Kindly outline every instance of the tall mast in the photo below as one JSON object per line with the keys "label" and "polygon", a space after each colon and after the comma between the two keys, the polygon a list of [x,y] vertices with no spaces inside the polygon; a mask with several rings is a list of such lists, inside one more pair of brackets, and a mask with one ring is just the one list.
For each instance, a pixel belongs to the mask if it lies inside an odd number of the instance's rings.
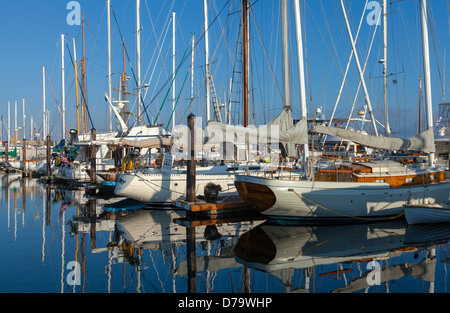
{"label": "tall mast", "polygon": [[84,132],[88,132],[87,123],[87,108],[85,99],[86,97],[86,86],[85,82],[86,74],[86,61],[85,40],[85,35],[84,16],[84,12],[82,12],[82,26],[83,48],[83,57],[81,60],[81,73],[82,93],[83,91],[82,98],[82,114],[84,125]]}
{"label": "tall mast", "polygon": [[422,118],[421,116],[421,112],[422,102],[421,104],[422,96],[422,79],[423,78],[419,77],[419,97],[418,114],[418,131],[419,135],[422,131],[421,122]]}
{"label": "tall mast", "polygon": [[10,101],[8,101],[8,144],[9,146],[9,142],[11,139],[11,127],[10,112]]}
{"label": "tall mast", "polygon": [[387,79],[387,52],[388,54],[387,44],[387,0],[383,0],[383,35],[384,41],[383,45],[384,51],[383,70],[384,82],[384,104],[385,126],[385,133],[386,137],[389,137],[391,133],[389,124],[388,107],[388,102]]}
{"label": "tall mast", "polygon": [[137,56],[137,74],[138,104],[138,125],[142,125],[142,116],[141,118],[142,113],[141,92],[141,60],[140,49],[141,51],[140,44],[140,27],[141,29],[140,22],[140,0],[136,0],[136,34],[137,38],[136,42]]}
{"label": "tall mast", "polygon": [[176,128],[175,127],[175,110],[176,100],[175,81],[175,73],[176,71],[175,66],[176,68],[175,59],[175,52],[176,54],[175,47],[175,38],[176,32],[175,34],[176,26],[176,13],[172,11],[172,37],[173,41],[172,48],[172,65],[173,69],[172,78],[172,99],[172,129]]}
{"label": "tall mast", "polygon": [[[422,48],[423,59],[424,75],[425,98],[427,121],[427,130],[433,129],[432,97],[431,90],[430,64],[429,54],[429,50],[427,16],[427,0],[420,0],[420,8],[421,26]],[[433,152],[429,154],[429,165],[434,167],[435,163],[435,153]]]}
{"label": "tall mast", "polygon": [[18,130],[17,119],[17,101],[15,101],[15,126],[14,124],[15,128],[14,138],[15,143],[15,147],[17,147],[17,134]]}
{"label": "tall mast", "polygon": [[74,58],[74,63],[75,81],[76,100],[77,124],[77,132],[80,133],[80,122],[79,117],[80,119],[79,112],[79,107],[78,88],[78,75],[77,62],[76,49],[75,38],[73,38],[73,42]]}
{"label": "tall mast", "polygon": [[243,126],[246,127],[249,125],[249,114],[248,110],[249,102],[249,79],[248,56],[248,0],[242,0],[242,56],[243,78]]}
{"label": "tall mast", "polygon": [[25,100],[23,97],[22,102],[22,110],[23,114],[22,127],[22,131],[23,137],[21,138],[25,139],[26,137],[26,126],[25,128],[26,118],[25,104]]}
{"label": "tall mast", "polygon": [[192,48],[191,46],[191,79],[190,94],[191,99],[190,101],[191,106],[193,101],[194,95],[194,65],[195,57],[194,53],[195,45],[194,46],[195,40],[195,36],[193,33],[191,41]]}
{"label": "tall mast", "polygon": [[[111,58],[111,9],[111,5],[110,0],[107,0],[107,14],[108,42],[108,92],[109,98],[112,102],[112,79]],[[109,130],[111,133],[112,129],[112,111],[111,106],[107,106],[109,107]]]}
{"label": "tall mast", "polygon": [[[126,112],[127,111],[126,104],[126,91],[127,83],[126,68],[125,49],[125,45],[123,37],[122,40],[123,46],[122,44],[123,50],[123,72],[121,77],[122,85],[122,97],[124,108],[123,106],[123,111]],[[127,126],[128,124],[128,117],[126,114],[124,117],[124,121]]]}
{"label": "tall mast", "polygon": [[43,88],[43,122],[42,127],[43,139],[44,141],[47,136],[46,127],[46,104],[45,85],[45,66],[43,66],[42,70]]}
{"label": "tall mast", "polygon": [[[302,30],[299,0],[294,0],[295,20],[296,29],[297,47],[298,68],[300,97],[301,115],[302,119],[307,119],[306,91],[305,82],[304,59],[303,49]],[[305,166],[309,155],[309,145],[304,143],[303,148],[303,162]]]}
{"label": "tall mast", "polygon": [[204,10],[204,18],[205,40],[205,64],[206,86],[206,109],[207,121],[211,120],[210,119],[210,85],[209,80],[210,72],[209,74],[210,69],[209,64],[209,45],[208,26],[209,28],[208,21],[208,11],[207,0],[203,0]]}
{"label": "tall mast", "polygon": [[65,130],[66,126],[65,125],[65,71],[64,52],[64,34],[61,34],[61,65],[62,85],[62,139],[66,139]]}
{"label": "tall mast", "polygon": [[289,50],[288,27],[288,15],[287,0],[281,0],[282,29],[282,51],[283,73],[284,97],[284,107],[291,107],[290,88],[290,84],[289,61]]}

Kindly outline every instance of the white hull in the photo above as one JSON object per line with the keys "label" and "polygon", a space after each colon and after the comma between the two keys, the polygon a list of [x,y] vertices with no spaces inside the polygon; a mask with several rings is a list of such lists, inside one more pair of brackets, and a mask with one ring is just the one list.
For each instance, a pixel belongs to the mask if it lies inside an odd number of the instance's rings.
{"label": "white hull", "polygon": [[405,205],[404,209],[405,211],[405,217],[409,225],[410,224],[436,223],[443,223],[450,222],[450,206],[447,204],[432,203],[434,204],[414,205]]}
{"label": "white hull", "polygon": [[[186,200],[186,174],[158,173],[147,174],[147,173],[138,172],[136,173],[126,173],[120,175],[115,191],[115,195],[131,198],[140,201],[148,203],[167,204],[171,204],[175,201]],[[203,190],[205,185],[211,182],[219,185],[223,188],[219,195],[228,194],[226,195],[237,194],[234,184],[235,174],[201,174],[196,176],[196,195],[203,195]]]}
{"label": "white hull", "polygon": [[448,201],[450,193],[450,182],[446,181],[440,183],[393,188],[386,183],[325,182],[321,181],[289,180],[276,180],[250,176],[237,176],[236,181],[251,183],[267,187],[275,198],[274,204],[260,213],[270,216],[290,218],[314,218],[335,220],[350,219],[360,219],[363,223],[368,218],[381,220],[389,216],[395,216],[404,212],[403,204],[412,203],[416,204]]}
{"label": "white hull", "polygon": [[[124,173],[120,175],[115,190],[116,195],[130,198],[147,203],[168,204],[186,199],[186,168],[180,169],[173,168],[169,170],[151,169]],[[259,164],[253,165],[244,165],[216,165],[196,168],[196,185],[195,190],[197,196],[204,195],[204,186],[211,182],[220,185],[222,190],[219,192],[219,196],[224,195],[230,196],[238,194],[234,182],[237,174],[245,174],[248,169],[252,174],[263,173],[264,166]]]}

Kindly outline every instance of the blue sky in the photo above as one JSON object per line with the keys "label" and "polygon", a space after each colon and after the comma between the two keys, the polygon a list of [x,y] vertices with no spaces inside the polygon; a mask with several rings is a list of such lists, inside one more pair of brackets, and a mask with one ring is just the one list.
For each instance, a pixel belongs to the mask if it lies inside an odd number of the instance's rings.
{"label": "blue sky", "polygon": [[[61,106],[61,49],[60,34],[65,34],[69,49],[65,51],[66,83],[66,122],[68,128],[76,128],[74,71],[69,52],[73,55],[72,37],[76,40],[78,62],[82,56],[81,26],[67,24],[66,18],[71,11],[66,9],[69,0],[19,0],[2,2],[0,13],[0,35],[2,42],[0,53],[0,112],[6,122],[7,104],[11,100],[11,123],[14,128],[14,101],[18,101],[18,125],[22,126],[22,97],[26,103],[26,137],[29,137],[29,119],[32,115],[38,132],[42,130],[42,66],[46,67],[50,83],[46,82],[46,97],[51,116],[51,132],[56,139],[61,136],[61,121],[56,102]],[[171,110],[171,93],[168,88],[172,72],[171,13],[176,12],[176,62],[178,66],[185,52],[187,59],[181,66],[176,79],[176,92],[180,97],[176,118],[176,123],[184,123],[190,111],[199,116],[205,116],[203,16],[203,0],[175,0],[171,1],[141,0],[141,63],[143,83],[150,83],[144,100],[150,119],[154,119],[162,107],[157,122],[167,125]],[[309,117],[316,107],[321,107],[329,119],[335,102],[351,48],[338,0],[309,1],[301,1],[307,62],[307,84]],[[390,5],[388,40],[389,44],[388,72],[395,74],[389,77],[390,120],[393,131],[400,136],[414,135],[417,129],[418,79],[422,72],[418,0],[405,0]],[[252,59],[250,104],[251,122],[258,124],[266,123],[282,109],[282,100],[278,88],[282,89],[279,1],[273,0],[254,1],[251,17]],[[107,67],[106,0],[78,0],[85,15],[87,72],[87,100],[94,125],[99,132],[108,128],[108,107],[103,95],[108,90]],[[211,70],[218,98],[223,103],[228,97],[230,79],[233,75],[239,20],[240,0],[208,0],[209,6]],[[124,38],[130,60],[126,67],[129,80],[129,92],[136,92],[129,64],[136,70],[135,0],[111,0],[116,19],[112,18],[113,88],[118,88],[123,65],[122,48],[119,29]],[[443,87],[448,81],[444,66],[444,54],[450,54],[449,40],[448,3],[442,0],[430,0],[430,37],[434,114],[438,113],[438,104],[443,98]],[[366,79],[377,120],[383,122],[383,115],[382,70],[378,60],[382,58],[382,28],[379,26],[367,64]],[[295,35],[293,20],[293,10],[290,6],[291,70],[292,101],[295,119],[300,116],[299,105]],[[354,61],[337,111],[337,117],[348,117],[359,79]],[[370,10],[365,13],[358,41],[359,60],[364,63],[375,27],[365,21]],[[362,0],[344,0],[354,34],[359,23],[366,1]],[[190,63],[189,41],[193,34],[196,38],[194,86],[194,103],[190,108],[190,78],[188,74]],[[240,105],[233,103],[233,121],[239,123]],[[364,99],[361,91],[357,99],[357,109],[362,107]],[[136,113],[134,96],[129,104]]]}

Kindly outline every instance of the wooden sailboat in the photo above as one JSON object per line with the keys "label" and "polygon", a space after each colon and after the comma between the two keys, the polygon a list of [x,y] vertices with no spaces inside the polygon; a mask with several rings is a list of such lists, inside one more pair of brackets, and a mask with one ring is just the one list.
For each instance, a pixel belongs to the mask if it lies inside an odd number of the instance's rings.
{"label": "wooden sailboat", "polygon": [[[290,180],[286,179],[272,179],[247,175],[237,176],[235,184],[240,195],[243,200],[254,207],[263,214],[279,218],[295,218],[339,221],[346,220],[381,220],[402,215],[404,211],[403,205],[414,202],[418,204],[430,202],[443,202],[448,200],[450,195],[450,182],[445,179],[445,172],[434,164],[434,149],[432,111],[427,22],[426,8],[427,0],[420,0],[425,83],[425,90],[428,119],[428,129],[425,133],[415,137],[407,139],[373,137],[356,134],[350,139],[355,142],[360,139],[367,140],[374,140],[370,144],[378,148],[406,150],[419,148],[429,153],[429,164],[421,164],[403,165],[396,162],[383,160],[359,164],[349,164],[328,172],[320,172],[315,174],[313,179]],[[339,131],[331,127],[326,129],[318,127],[313,131]]]}

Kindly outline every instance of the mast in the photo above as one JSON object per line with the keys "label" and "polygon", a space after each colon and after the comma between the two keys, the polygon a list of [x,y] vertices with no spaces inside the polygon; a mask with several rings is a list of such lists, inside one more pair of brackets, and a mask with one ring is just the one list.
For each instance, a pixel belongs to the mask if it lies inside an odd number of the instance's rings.
{"label": "mast", "polygon": [[[17,121],[17,101],[15,101],[15,125],[14,123],[15,129],[14,138],[15,138],[14,140],[15,144],[15,148],[17,148],[17,134],[18,130]],[[15,159],[16,161],[17,159],[17,153]]]}
{"label": "mast", "polygon": [[207,121],[211,120],[210,119],[210,90],[209,75],[210,77],[209,70],[210,70],[209,65],[209,44],[208,27],[209,29],[208,20],[208,11],[207,0],[203,0],[204,10],[204,18],[205,40],[205,59],[206,91],[206,109]]}
{"label": "mast", "polygon": [[418,132],[420,135],[421,131],[421,113],[421,109],[422,103],[421,105],[422,95],[422,79],[423,78],[419,77],[419,98],[418,115],[419,113],[418,122],[418,127],[419,127]]}
{"label": "mast", "polygon": [[22,139],[25,139],[26,137],[26,129],[25,125],[26,121],[25,104],[25,100],[23,97],[22,102],[23,119],[22,122],[22,131],[23,135]]}
{"label": "mast", "polygon": [[8,145],[9,147],[9,143],[11,138],[11,131],[10,133],[11,128],[10,113],[10,101],[8,101]]}
{"label": "mast", "polygon": [[176,70],[175,57],[175,39],[176,31],[175,33],[176,27],[176,13],[172,11],[172,37],[173,41],[172,48],[172,65],[173,69],[172,78],[172,85],[173,83],[172,90],[172,129],[176,128],[175,127],[175,109],[176,101],[175,80],[175,74]]}
{"label": "mast", "polygon": [[[123,106],[123,111],[126,112],[127,111],[126,104],[126,89],[127,85],[126,66],[125,51],[125,47],[124,38],[122,38],[123,48],[123,72],[121,76],[122,86],[122,97],[124,108]],[[124,117],[125,124],[127,125],[128,123],[128,117],[126,114]]]}
{"label": "mast", "polygon": [[43,88],[43,126],[42,125],[43,138],[44,140],[47,136],[46,129],[46,105],[45,86],[45,66],[43,66],[42,70]]}
{"label": "mast", "polygon": [[242,56],[243,78],[243,126],[248,128],[249,122],[249,114],[248,110],[249,102],[249,91],[248,93],[249,85],[249,79],[248,56],[248,0],[242,0]]}
{"label": "mast", "polygon": [[[303,119],[307,119],[306,91],[305,82],[304,60],[303,49],[302,30],[301,21],[299,0],[294,0],[295,19],[296,31],[297,46],[298,64],[299,86],[300,95],[301,117]],[[304,143],[303,148],[303,164],[306,165],[309,154],[309,145]]]}
{"label": "mast", "polygon": [[[431,86],[430,67],[429,50],[428,33],[428,29],[427,4],[427,0],[420,0],[420,7],[421,27],[422,47],[424,74],[425,99],[427,120],[427,130],[433,129],[432,102]],[[433,152],[429,154],[429,165],[434,167],[435,163],[435,153]]]}
{"label": "mast", "polygon": [[284,99],[284,107],[291,107],[290,87],[290,83],[289,60],[289,50],[288,27],[288,17],[287,0],[281,0],[282,29],[282,51],[283,73]]}
{"label": "mast", "polygon": [[[109,98],[112,102],[112,79],[111,58],[111,9],[111,5],[110,0],[107,0],[107,20],[108,36],[107,34],[108,42],[108,92]],[[111,106],[107,106],[109,107],[109,131],[112,132],[112,111]]]}
{"label": "mast", "polygon": [[391,134],[389,123],[388,110],[388,103],[387,80],[387,51],[388,53],[387,44],[387,0],[383,0],[383,35],[384,41],[383,45],[384,51],[383,70],[384,82],[384,104],[385,126],[385,134],[388,138]]}
{"label": "mast", "polygon": [[141,58],[140,49],[141,51],[140,44],[140,27],[141,29],[140,22],[140,0],[136,0],[136,34],[137,38],[136,42],[137,56],[137,74],[138,104],[138,125],[142,125],[142,116],[141,118],[142,113],[141,92]]}
{"label": "mast", "polygon": [[78,89],[78,77],[77,62],[76,51],[75,38],[73,38],[73,42],[74,58],[74,63],[75,81],[76,100],[77,124],[77,132],[80,133],[80,129],[79,112],[79,108]]}
{"label": "mast", "polygon": [[195,57],[194,53],[195,45],[194,46],[195,40],[195,36],[193,33],[191,41],[192,48],[191,46],[191,77],[190,96],[190,105],[192,106],[194,95],[194,65]]}
{"label": "mast", "polygon": [[84,132],[88,132],[87,123],[87,108],[85,99],[86,97],[86,86],[85,82],[86,76],[86,61],[85,40],[85,33],[84,16],[84,12],[82,12],[82,26],[83,48],[83,57],[81,60],[81,80],[83,96],[82,97],[82,114],[84,125]]}
{"label": "mast", "polygon": [[65,35],[61,33],[61,66],[62,86],[62,139],[66,139],[65,132],[65,83],[65,73],[64,54],[64,39]]}

